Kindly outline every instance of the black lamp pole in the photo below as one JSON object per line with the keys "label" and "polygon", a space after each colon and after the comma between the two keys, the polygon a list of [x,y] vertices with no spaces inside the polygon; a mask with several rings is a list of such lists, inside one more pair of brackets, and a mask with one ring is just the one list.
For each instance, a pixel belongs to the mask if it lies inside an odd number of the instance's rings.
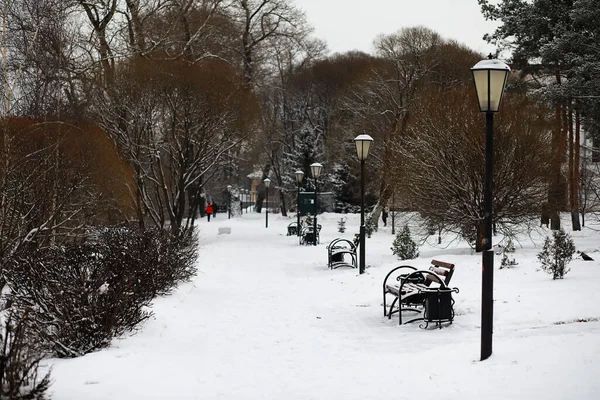
{"label": "black lamp pole", "polygon": [[318,208],[318,199],[317,195],[318,191],[318,179],[322,171],[323,165],[319,163],[314,163],[310,165],[312,175],[314,179],[315,189],[314,195],[315,211],[315,215],[313,223],[313,239],[314,239],[313,243],[316,247],[317,244],[318,226],[317,220]]}
{"label": "black lamp pole", "polygon": [[364,159],[360,161],[361,163],[361,213],[360,228],[359,232],[360,236],[359,267],[359,274],[363,274],[365,271],[366,259],[365,244],[366,246],[365,219],[365,192],[364,171],[364,167],[365,163]]}
{"label": "black lamp pole", "polygon": [[493,202],[493,112],[486,112],[486,137],[485,160],[484,210],[484,245],[482,259],[483,268],[482,271],[482,297],[481,336],[481,360],[487,359],[492,353],[493,317],[493,285],[494,263],[494,254],[492,248],[492,224]]}
{"label": "black lamp pole", "polygon": [[365,161],[368,155],[369,149],[373,141],[372,137],[365,134],[361,134],[354,139],[356,147],[358,159],[360,160],[361,166],[361,217],[359,235],[360,235],[359,250],[359,274],[363,274],[365,272],[366,260],[366,256],[365,221],[364,213],[365,209],[365,186],[364,171]]}
{"label": "black lamp pole", "polygon": [[268,189],[270,185],[271,181],[269,178],[267,178],[262,182],[264,182],[266,189],[266,206],[265,208],[266,212],[265,217],[266,215],[265,223],[266,221],[266,228],[268,228]]}
{"label": "black lamp pole", "polygon": [[297,232],[297,236],[300,237],[301,236],[300,227],[300,185],[304,175],[303,171],[298,170],[295,173],[297,181]]}
{"label": "black lamp pole", "polygon": [[472,69],[480,110],[486,113],[485,160],[484,201],[484,238],[482,260],[482,294],[481,329],[481,362],[492,355],[493,330],[493,291],[494,257],[492,246],[493,198],[493,114],[498,111],[507,77],[511,69],[503,62],[493,59],[491,55],[488,60],[483,60],[476,64]]}
{"label": "black lamp pole", "polygon": [[317,192],[318,193],[317,179],[315,176],[314,180],[315,188],[314,196],[315,210],[315,215],[313,223],[313,243],[316,247],[317,243],[317,230],[318,222],[317,224],[318,206]]}

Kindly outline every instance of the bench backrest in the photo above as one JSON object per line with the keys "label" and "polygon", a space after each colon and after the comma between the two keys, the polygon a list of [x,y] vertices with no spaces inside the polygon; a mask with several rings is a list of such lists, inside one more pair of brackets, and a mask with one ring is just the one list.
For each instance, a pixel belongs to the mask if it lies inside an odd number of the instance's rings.
{"label": "bench backrest", "polygon": [[[453,264],[440,261],[436,260],[432,260],[431,265],[432,266],[428,269],[440,277],[444,280],[444,284],[448,285],[450,281],[453,274],[455,265]],[[427,275],[427,280],[432,280],[434,279],[431,275]]]}

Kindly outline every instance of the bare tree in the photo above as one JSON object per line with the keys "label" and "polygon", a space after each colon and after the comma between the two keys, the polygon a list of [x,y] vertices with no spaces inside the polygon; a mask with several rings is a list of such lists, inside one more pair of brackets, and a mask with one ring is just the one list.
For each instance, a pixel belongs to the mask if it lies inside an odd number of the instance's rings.
{"label": "bare tree", "polygon": [[252,96],[243,90],[235,72],[222,62],[208,62],[195,66],[182,61],[139,60],[124,67],[117,77],[119,84],[115,85],[116,103],[105,102],[103,107],[98,109],[98,117],[124,153],[136,174],[138,218],[141,224],[149,223],[162,227],[168,224],[175,230],[191,228],[195,214],[193,209],[189,213],[186,196],[191,189],[195,190],[191,198],[198,199],[204,183],[210,179],[220,159],[242,139],[237,129],[252,121]]}
{"label": "bare tree", "polygon": [[437,33],[425,27],[412,27],[403,29],[393,34],[379,36],[374,42],[379,62],[373,70],[370,79],[346,99],[346,107],[354,116],[353,128],[356,134],[364,132],[374,137],[376,143],[369,158],[370,170],[377,171],[376,182],[379,202],[372,212],[373,221],[378,221],[381,209],[390,200],[392,193],[391,186],[394,175],[401,175],[397,167],[401,165],[392,149],[394,144],[400,143],[406,132],[414,105],[428,77],[441,60],[440,48],[444,43]]}
{"label": "bare tree", "polygon": [[[412,208],[420,212],[428,226],[441,226],[460,234],[480,248],[477,238],[482,237],[484,164],[484,124],[476,105],[472,89],[467,86],[449,91],[432,91],[427,102],[423,99],[414,116],[415,120],[408,130],[409,135],[397,150],[406,162],[406,176],[403,187],[410,199]],[[494,222],[500,229],[512,227],[537,216],[546,193],[546,184],[550,171],[551,154],[547,145],[550,139],[551,125],[548,120],[549,113],[543,106],[522,94],[512,93],[506,97],[494,131]]]}

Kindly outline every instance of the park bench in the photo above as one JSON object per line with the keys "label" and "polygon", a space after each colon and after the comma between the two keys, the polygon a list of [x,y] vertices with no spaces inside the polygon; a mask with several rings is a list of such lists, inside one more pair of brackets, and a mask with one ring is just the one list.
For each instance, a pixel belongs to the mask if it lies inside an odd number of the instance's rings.
{"label": "park bench", "polygon": [[[328,268],[333,269],[340,267],[346,267],[357,268],[357,245],[356,240],[352,241],[342,238],[333,239],[327,247],[328,257]],[[345,262],[345,256],[350,256],[350,262]]]}
{"label": "park bench", "polygon": [[290,222],[287,227],[287,236],[290,236],[297,235],[298,231],[298,226],[297,222]]}
{"label": "park bench", "polygon": [[[384,316],[390,317],[395,313],[399,313],[399,324],[403,324],[402,313],[406,311],[419,313],[418,317],[403,322],[407,323],[422,320],[426,323],[419,326],[426,329],[432,321],[438,328],[443,323],[452,323],[454,316],[452,293],[458,293],[458,289],[448,287],[454,271],[455,265],[437,260],[432,260],[429,270],[418,270],[412,266],[404,265],[392,269],[386,276],[383,283],[383,304]],[[387,301],[389,296],[394,298],[388,308]]]}
{"label": "park bench", "polygon": [[301,233],[300,240],[300,244],[307,245],[311,245],[320,243],[320,231],[322,226],[319,224],[317,225],[316,234],[313,226],[306,226],[302,228]]}

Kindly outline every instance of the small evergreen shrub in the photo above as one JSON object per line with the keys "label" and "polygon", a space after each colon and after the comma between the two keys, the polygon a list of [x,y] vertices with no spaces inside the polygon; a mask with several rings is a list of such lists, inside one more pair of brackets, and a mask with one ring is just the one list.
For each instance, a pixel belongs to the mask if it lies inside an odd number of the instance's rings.
{"label": "small evergreen shrub", "polygon": [[501,262],[500,269],[513,267],[513,266],[517,265],[517,263],[514,257],[510,257],[505,253],[503,253],[502,256]]}
{"label": "small evergreen shrub", "polygon": [[372,214],[370,214],[366,217],[365,224],[365,232],[368,238],[371,238],[372,234],[377,231],[377,223],[374,219]]}
{"label": "small evergreen shrub", "polygon": [[344,233],[346,230],[346,218],[344,218],[342,217],[338,222],[338,232],[340,233]]}
{"label": "small evergreen shrub", "polygon": [[553,280],[558,279],[563,279],[565,275],[569,272],[567,265],[572,259],[575,249],[574,243],[570,235],[568,234],[561,228],[559,231],[553,231],[553,237],[551,241],[549,237],[546,238],[542,250],[537,256],[538,260],[541,262],[543,270],[553,275]]}
{"label": "small evergreen shrub", "polygon": [[313,222],[314,218],[311,214],[307,214],[305,218],[305,226],[307,227],[311,227],[313,226]]}
{"label": "small evergreen shrub", "polygon": [[501,262],[500,269],[507,268],[517,265],[514,257],[510,257],[509,254],[515,253],[515,248],[511,237],[508,237],[506,244],[502,248],[502,253],[501,251],[502,257]]}
{"label": "small evergreen shrub", "polygon": [[401,260],[405,260],[417,258],[419,254],[418,249],[416,242],[412,240],[411,234],[408,225],[404,225],[404,226],[401,232],[397,234],[392,246],[391,249],[394,255],[398,256]]}

